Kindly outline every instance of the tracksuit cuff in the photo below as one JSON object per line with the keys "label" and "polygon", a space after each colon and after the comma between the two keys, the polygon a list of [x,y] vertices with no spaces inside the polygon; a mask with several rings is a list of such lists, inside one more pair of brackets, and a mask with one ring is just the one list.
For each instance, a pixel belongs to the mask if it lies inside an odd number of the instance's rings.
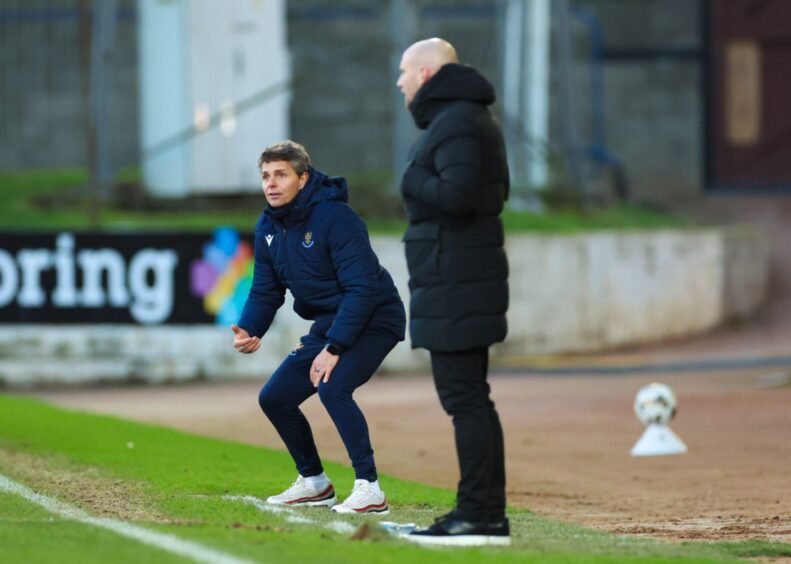
{"label": "tracksuit cuff", "polygon": [[335,341],[331,339],[328,339],[325,344],[325,349],[332,354],[339,355],[343,354],[346,350],[346,348],[339,344]]}

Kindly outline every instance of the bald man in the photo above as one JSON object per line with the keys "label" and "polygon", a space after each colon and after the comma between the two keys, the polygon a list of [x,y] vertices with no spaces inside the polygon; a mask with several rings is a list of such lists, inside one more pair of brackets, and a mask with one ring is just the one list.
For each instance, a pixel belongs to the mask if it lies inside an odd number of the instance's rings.
{"label": "bald man", "polygon": [[505,484],[503,434],[487,380],[489,347],[507,337],[506,311],[508,304],[508,267],[500,216],[510,188],[505,146],[501,129],[488,107],[496,100],[493,87],[476,69],[459,64],[455,48],[445,40],[434,38],[415,43],[403,53],[397,85],[418,128],[424,130],[413,147],[402,180],[401,189],[409,224],[403,239],[410,276],[410,330],[413,348],[425,348],[430,352],[433,375],[440,402],[453,421],[460,471],[456,507],[429,527],[408,535],[409,540],[426,544],[510,545],[509,523],[505,515]]}

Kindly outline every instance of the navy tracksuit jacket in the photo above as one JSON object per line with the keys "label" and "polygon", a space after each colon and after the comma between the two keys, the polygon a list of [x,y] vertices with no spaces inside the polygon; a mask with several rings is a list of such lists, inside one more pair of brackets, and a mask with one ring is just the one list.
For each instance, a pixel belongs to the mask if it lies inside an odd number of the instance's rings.
{"label": "navy tracksuit jacket", "polygon": [[[292,202],[281,208],[266,207],[256,226],[254,280],[238,325],[254,336],[263,336],[269,328],[288,288],[294,297],[294,311],[303,318],[314,321],[308,334],[284,361],[261,390],[259,403],[287,446],[302,476],[319,475],[323,470],[309,424],[297,406],[317,391],[344,442],[358,479],[376,480],[376,471],[366,421],[351,395],[355,389],[369,380],[389,352],[405,335],[405,309],[390,275],[380,264],[370,245],[366,225],[348,204],[346,179],[328,176],[311,167],[309,181]],[[313,360],[328,342],[344,350],[328,382],[314,389],[308,374]]]}

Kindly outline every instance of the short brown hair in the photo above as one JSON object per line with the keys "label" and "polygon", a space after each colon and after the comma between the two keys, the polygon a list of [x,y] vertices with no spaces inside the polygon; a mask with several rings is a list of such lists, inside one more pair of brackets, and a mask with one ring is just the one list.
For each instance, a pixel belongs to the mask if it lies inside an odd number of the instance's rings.
{"label": "short brown hair", "polygon": [[258,165],[259,171],[264,163],[279,161],[289,161],[298,176],[306,172],[311,164],[309,155],[306,150],[302,145],[290,140],[286,140],[266,147],[258,159]]}

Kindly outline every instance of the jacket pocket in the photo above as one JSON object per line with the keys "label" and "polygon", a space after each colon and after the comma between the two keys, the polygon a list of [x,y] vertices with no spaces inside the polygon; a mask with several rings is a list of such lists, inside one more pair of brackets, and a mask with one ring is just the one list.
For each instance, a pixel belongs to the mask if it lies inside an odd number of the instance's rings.
{"label": "jacket pocket", "polygon": [[410,276],[410,287],[422,285],[436,281],[438,277],[440,225],[434,224],[422,223],[409,226],[404,235],[405,251],[407,264]]}

